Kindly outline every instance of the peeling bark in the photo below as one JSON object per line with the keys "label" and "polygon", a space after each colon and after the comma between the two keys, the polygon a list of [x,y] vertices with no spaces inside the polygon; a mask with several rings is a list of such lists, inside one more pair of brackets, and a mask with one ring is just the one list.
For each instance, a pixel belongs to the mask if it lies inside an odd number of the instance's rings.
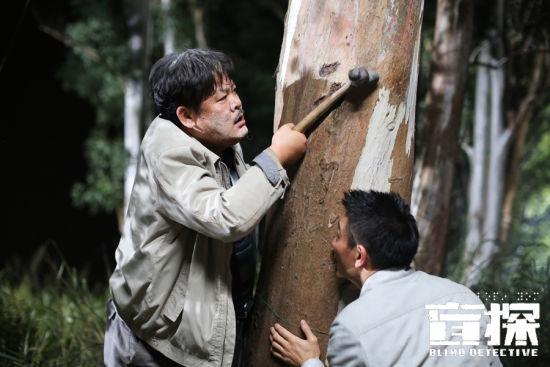
{"label": "peeling bark", "polygon": [[[274,127],[289,122],[296,123],[310,111],[318,99],[331,93],[331,85],[346,82],[349,69],[361,65],[380,73],[378,87],[362,87],[350,92],[336,108],[326,116],[310,134],[306,155],[294,174],[283,204],[274,215],[268,235],[257,292],[280,316],[295,324],[301,319],[307,319],[313,327],[328,331],[338,307],[339,291],[330,254],[330,240],[334,236],[337,220],[344,213],[340,203],[344,192],[352,188],[399,192],[409,202],[411,193],[415,106],[419,56],[420,30],[424,1],[344,1],[292,0],[289,5],[278,71]],[[268,366],[281,365],[270,356],[268,337],[269,329],[277,320],[258,297],[247,339],[253,341],[246,348],[244,366]],[[323,355],[329,338],[318,335]]]}
{"label": "peeling bark", "polygon": [[415,266],[419,269],[435,275],[443,275],[446,251],[446,240],[451,204],[451,194],[455,169],[454,161],[456,157],[459,131],[467,78],[468,55],[470,47],[473,25],[473,0],[439,0],[437,6],[434,46],[431,57],[431,83],[428,91],[422,131],[421,148],[416,163],[411,208],[416,218],[420,236],[419,250],[415,258]]}

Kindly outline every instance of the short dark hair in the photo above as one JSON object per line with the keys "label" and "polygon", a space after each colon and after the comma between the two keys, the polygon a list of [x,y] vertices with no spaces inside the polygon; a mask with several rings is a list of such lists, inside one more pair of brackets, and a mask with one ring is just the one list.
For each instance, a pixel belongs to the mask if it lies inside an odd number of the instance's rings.
{"label": "short dark hair", "polygon": [[200,103],[215,92],[217,82],[225,77],[232,78],[234,70],[234,65],[230,57],[221,52],[207,49],[188,49],[182,52],[168,54],[157,61],[152,67],[149,77],[149,81],[152,99],[160,116],[177,124],[179,121],[176,114],[177,107],[184,106],[200,114]]}
{"label": "short dark hair", "polygon": [[399,268],[408,268],[418,248],[418,242],[419,236],[415,218],[411,215],[409,206],[405,202],[398,194],[373,191],[352,190],[348,193],[345,193],[342,202],[345,208],[348,219],[350,238],[349,243],[350,247],[355,247],[357,243],[364,245],[368,252],[372,265],[376,269]]}

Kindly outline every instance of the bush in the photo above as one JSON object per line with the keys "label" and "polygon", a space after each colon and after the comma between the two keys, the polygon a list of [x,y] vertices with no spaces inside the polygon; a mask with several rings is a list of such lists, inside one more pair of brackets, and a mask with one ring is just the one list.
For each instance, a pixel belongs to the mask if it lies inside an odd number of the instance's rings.
{"label": "bush", "polygon": [[[547,310],[550,310],[550,256],[544,261],[544,255],[547,249],[546,244],[534,244],[517,246],[498,258],[491,268],[485,271],[481,282],[472,290],[477,291],[489,310],[491,302],[502,303],[515,303],[519,302],[534,303],[540,303],[540,319],[535,321],[541,325],[536,331],[538,341],[538,347],[524,347],[526,348],[538,348],[538,357],[500,357],[504,367],[515,367],[524,366],[529,367],[550,366],[550,314]],[[497,294],[497,300],[490,300],[490,297],[484,297],[484,294]],[[506,331],[501,330],[503,336]]]}
{"label": "bush", "polygon": [[[108,295],[107,288],[89,289],[85,276],[79,275],[75,269],[71,269],[59,255],[53,257],[49,253],[50,248],[45,246],[38,251],[29,264],[23,264],[20,260],[14,259],[0,273],[0,364],[7,367],[16,366],[79,366],[83,367],[104,365],[102,355],[105,319],[103,308]],[[62,259],[54,261],[55,257]]]}

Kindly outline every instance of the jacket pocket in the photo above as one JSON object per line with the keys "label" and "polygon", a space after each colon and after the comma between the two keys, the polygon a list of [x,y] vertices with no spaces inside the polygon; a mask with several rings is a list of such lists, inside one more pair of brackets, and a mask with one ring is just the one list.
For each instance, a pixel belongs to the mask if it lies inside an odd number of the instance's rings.
{"label": "jacket pocket", "polygon": [[189,280],[189,272],[193,254],[194,246],[195,246],[192,234],[189,230],[184,230],[179,233],[177,241],[173,241],[170,246],[174,246],[178,248],[180,253],[180,257],[173,253],[172,260],[176,260],[179,272],[164,306],[163,312],[163,316],[171,322],[176,322],[176,321],[183,311],[186,297]]}

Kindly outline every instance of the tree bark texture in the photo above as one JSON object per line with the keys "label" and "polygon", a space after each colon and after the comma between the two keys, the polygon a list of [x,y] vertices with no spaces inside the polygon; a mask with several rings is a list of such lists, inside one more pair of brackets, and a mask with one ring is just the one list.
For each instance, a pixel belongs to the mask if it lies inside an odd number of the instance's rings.
{"label": "tree bark texture", "polygon": [[[244,366],[273,366],[281,364],[270,355],[269,328],[279,319],[267,308],[266,303],[285,320],[296,323],[305,318],[315,328],[328,331],[337,311],[339,298],[338,284],[334,274],[330,242],[336,231],[336,224],[343,211],[341,204],[343,193],[351,188],[398,192],[409,202],[411,193],[413,170],[414,125],[419,55],[420,30],[423,12],[423,1],[347,1],[291,0],[286,17],[285,31],[278,70],[274,127],[288,122],[297,123],[317,104],[344,84],[350,69],[362,65],[381,74],[377,87],[363,87],[350,91],[343,101],[321,119],[309,136],[307,153],[292,175],[292,183],[281,206],[275,212],[269,228],[251,326],[248,332]],[[322,352],[326,351],[328,337],[318,334]],[[299,329],[285,325],[298,335]]]}
{"label": "tree bark texture", "polygon": [[431,78],[423,120],[421,147],[416,163],[412,197],[412,210],[417,220],[420,237],[419,250],[415,258],[416,268],[437,275],[443,275],[446,251],[446,240],[451,204],[451,194],[455,169],[454,163],[457,151],[459,131],[466,86],[468,59],[473,27],[473,0],[438,0],[437,7],[434,46],[431,57]]}

